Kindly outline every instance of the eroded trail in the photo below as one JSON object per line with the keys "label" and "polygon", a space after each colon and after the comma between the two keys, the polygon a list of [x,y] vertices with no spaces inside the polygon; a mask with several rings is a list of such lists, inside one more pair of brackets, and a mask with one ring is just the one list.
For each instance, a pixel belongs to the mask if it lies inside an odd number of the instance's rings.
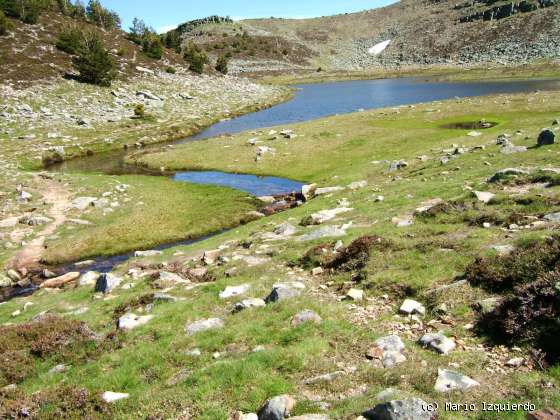
{"label": "eroded trail", "polygon": [[70,193],[61,183],[55,180],[42,177],[38,175],[35,180],[41,188],[43,200],[48,209],[45,215],[53,221],[48,223],[37,235],[34,239],[27,244],[19,253],[14,256],[10,264],[13,268],[18,269],[25,268],[29,270],[39,265],[45,249],[44,247],[45,239],[54,233],[58,227],[62,225],[66,220],[66,211],[70,204]]}

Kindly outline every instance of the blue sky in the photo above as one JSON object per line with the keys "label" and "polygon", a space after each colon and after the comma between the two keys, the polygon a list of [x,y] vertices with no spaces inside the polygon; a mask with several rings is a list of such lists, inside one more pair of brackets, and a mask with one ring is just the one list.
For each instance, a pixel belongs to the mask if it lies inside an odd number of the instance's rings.
{"label": "blue sky", "polygon": [[123,29],[128,29],[134,17],[142,18],[149,25],[158,30],[169,28],[186,21],[211,15],[230,16],[235,19],[263,17],[284,17],[301,18],[321,16],[381,7],[394,2],[394,0],[283,0],[279,1],[271,0],[201,0],[197,1],[169,0],[101,0],[105,6],[118,12],[123,20]]}

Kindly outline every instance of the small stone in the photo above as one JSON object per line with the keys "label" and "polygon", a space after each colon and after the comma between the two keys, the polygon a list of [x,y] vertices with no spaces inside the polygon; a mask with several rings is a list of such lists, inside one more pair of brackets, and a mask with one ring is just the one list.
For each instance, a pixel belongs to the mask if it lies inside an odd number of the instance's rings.
{"label": "small stone", "polygon": [[152,250],[148,250],[146,251],[136,251],[134,254],[135,257],[152,257],[162,255],[163,253],[162,251]]}
{"label": "small stone", "polygon": [[241,284],[243,285],[234,286],[230,286],[226,287],[226,289],[219,293],[220,300],[221,299],[226,299],[246,293],[250,288],[250,284]]}
{"label": "small stone", "polygon": [[310,322],[312,323],[319,324],[322,320],[322,318],[315,312],[311,310],[304,310],[293,317],[291,322],[293,326],[298,326],[304,323]]}
{"label": "small stone", "polygon": [[311,378],[304,381],[304,384],[309,385],[315,384],[323,382],[331,382],[337,378],[346,375],[346,372],[342,371],[337,371],[335,372],[329,373]]}
{"label": "small stone", "polygon": [[495,196],[495,194],[488,192],[474,191],[473,193],[478,200],[486,204],[490,202]]}
{"label": "small stone", "polygon": [[249,299],[245,299],[240,302],[236,303],[234,307],[234,312],[238,312],[247,309],[255,307],[262,307],[266,306],[266,302],[262,299],[258,298],[253,298]]}
{"label": "small stone", "polygon": [[67,366],[64,364],[59,364],[55,366],[48,371],[49,374],[61,373],[67,370]]}
{"label": "small stone", "polygon": [[123,279],[122,278],[110,273],[101,274],[96,282],[95,291],[100,292],[105,294],[109,293],[114,289],[120,285]]}
{"label": "small stone", "polygon": [[127,393],[119,393],[108,391],[107,391],[102,394],[102,398],[105,402],[110,403],[116,402],[116,401],[129,398],[129,394]]}
{"label": "small stone", "polygon": [[213,329],[219,329],[224,327],[224,323],[222,319],[218,318],[208,318],[210,319],[205,319],[194,322],[188,325],[185,329],[188,335],[193,335],[197,333]]}
{"label": "small stone", "polygon": [[406,299],[403,303],[400,308],[400,312],[408,315],[413,314],[425,315],[425,307],[421,304],[418,302],[411,299]]}
{"label": "small stone", "polygon": [[540,146],[551,145],[555,144],[555,134],[552,130],[548,129],[546,129],[540,132],[537,142],[537,145]]}
{"label": "small stone", "polygon": [[365,419],[372,420],[433,420],[437,418],[437,413],[425,409],[430,405],[419,398],[410,398],[412,399],[400,400],[395,400],[380,404],[362,414]]}
{"label": "small stone", "polygon": [[318,276],[323,274],[324,273],[324,269],[321,267],[315,267],[317,268],[313,268],[311,274],[314,276]]}
{"label": "small stone", "polygon": [[384,368],[391,368],[397,365],[406,361],[406,357],[399,351],[384,351],[382,359],[382,363]]}
{"label": "small stone", "polygon": [[438,377],[434,389],[438,392],[444,393],[455,390],[465,391],[473,387],[479,386],[480,384],[472,379],[466,376],[456,372],[444,369],[438,369]]}
{"label": "small stone", "polygon": [[121,330],[131,330],[140,326],[144,325],[150,321],[153,317],[152,315],[140,316],[136,315],[132,313],[128,313],[119,318],[117,322],[117,328]]}
{"label": "small stone", "polygon": [[375,344],[381,349],[385,351],[396,351],[400,352],[404,351],[405,347],[404,343],[402,341],[399,336],[393,335],[385,336],[380,338],[375,341]]}
{"label": "small stone", "polygon": [[285,300],[294,298],[300,295],[303,289],[305,289],[305,284],[298,282],[294,282],[290,283],[283,283],[275,284],[270,294],[265,300],[268,303],[277,302]]}
{"label": "small stone", "polygon": [[519,367],[523,365],[525,361],[525,359],[521,357],[517,357],[519,358],[513,358],[509,360],[506,362],[506,366],[513,367]]}
{"label": "small stone", "polygon": [[395,396],[396,392],[397,391],[392,388],[387,388],[380,392],[376,395],[376,399],[384,401],[388,401],[392,399]]}
{"label": "small stone", "polygon": [[430,347],[440,353],[446,355],[453,350],[456,346],[455,342],[451,339],[447,337],[440,333],[434,333],[430,334],[426,334],[420,338],[420,342],[423,346]]}
{"label": "small stone", "polygon": [[347,298],[354,301],[362,301],[364,293],[363,290],[357,289],[350,289],[346,295]]}
{"label": "small stone", "polygon": [[272,398],[265,402],[265,404],[260,408],[258,412],[258,416],[259,420],[283,420],[289,417],[291,412],[295,405],[295,399],[289,395],[281,395]]}
{"label": "small stone", "polygon": [[95,285],[97,281],[101,275],[100,273],[94,271],[90,271],[85,273],[79,278],[78,282],[79,286],[90,286]]}

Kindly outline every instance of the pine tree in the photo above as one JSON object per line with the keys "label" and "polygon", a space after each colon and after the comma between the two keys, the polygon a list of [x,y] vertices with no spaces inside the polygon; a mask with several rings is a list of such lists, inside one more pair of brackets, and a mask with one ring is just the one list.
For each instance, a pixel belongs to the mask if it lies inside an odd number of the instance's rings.
{"label": "pine tree", "polygon": [[144,36],[142,43],[143,51],[148,57],[158,60],[162,58],[164,49],[163,44],[159,36],[154,33],[149,33]]}
{"label": "pine tree", "polygon": [[217,71],[225,75],[228,73],[228,59],[224,56],[220,56],[217,60],[215,68]]}
{"label": "pine tree", "polygon": [[199,46],[191,42],[185,51],[184,56],[185,61],[190,64],[189,69],[195,73],[202,74],[204,70],[204,65],[208,63],[208,59],[207,55],[203,52]]}
{"label": "pine tree", "polygon": [[83,44],[73,62],[74,67],[79,71],[79,75],[78,79],[83,82],[104,86],[109,86],[116,75],[114,62],[105,48],[99,35],[94,33],[85,35]]}
{"label": "pine tree", "polygon": [[0,9],[0,36],[3,36],[7,34],[10,29],[12,29],[12,24],[10,21]]}

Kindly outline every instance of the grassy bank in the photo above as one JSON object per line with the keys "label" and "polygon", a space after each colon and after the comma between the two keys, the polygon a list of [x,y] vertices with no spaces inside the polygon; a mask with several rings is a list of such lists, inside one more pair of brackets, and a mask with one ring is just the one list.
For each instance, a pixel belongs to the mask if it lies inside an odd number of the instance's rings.
{"label": "grassy bank", "polygon": [[[137,176],[122,176],[116,177],[93,174],[89,175],[67,175],[72,190],[79,191],[79,196],[102,198],[104,193],[111,193],[104,199],[108,202],[97,208],[90,207],[84,211],[73,209],[67,216],[87,221],[89,225],[80,225],[69,223],[58,232],[57,238],[46,242],[47,250],[43,259],[49,264],[59,264],[97,256],[112,255],[140,249],[148,249],[157,245],[201,236],[237,225],[246,218],[248,212],[256,209],[255,200],[245,194],[231,189],[174,182],[167,177]],[[124,193],[119,192],[116,187],[123,184],[127,186]]]}
{"label": "grassy bank", "polygon": [[438,66],[426,67],[405,67],[397,70],[381,69],[354,71],[323,70],[319,71],[303,71],[275,76],[265,76],[261,79],[266,82],[281,85],[286,85],[312,83],[323,83],[350,80],[366,80],[392,78],[412,77],[427,78],[438,81],[496,81],[519,80],[550,79],[560,78],[560,64],[553,62],[547,62],[516,66],[454,67],[450,66],[442,67]]}
{"label": "grassy bank", "polygon": [[[560,192],[557,180],[546,188],[541,178],[521,177],[509,183],[487,183],[487,179],[502,168],[521,167],[531,170],[558,167],[560,150],[558,144],[533,149],[538,133],[556,118],[560,103],[557,91],[454,100],[338,116],[291,126],[296,138],[270,140],[269,130],[186,144],[169,151],[140,157],[138,163],[160,169],[213,169],[282,176],[330,186],[341,186],[343,190],[315,198],[301,207],[254,222],[192,246],[172,248],[159,257],[134,260],[115,271],[123,276],[129,268],[151,271],[186,269],[201,265],[198,259],[203,251],[222,247],[223,263],[205,266],[215,280],[201,284],[178,284],[164,291],[178,300],[148,307],[148,300],[138,298],[156,292],[150,276],[138,279],[124,276],[132,288],[118,288],[104,298],[93,293],[90,287],[69,288],[60,292],[44,291],[0,306],[0,322],[20,324],[47,310],[64,318],[83,321],[106,338],[96,343],[78,343],[75,355],[32,354],[37,369],[17,381],[21,400],[40,414],[60,412],[68,400],[45,396],[46,403],[35,403],[47,389],[57,389],[62,383],[73,389],[86,388],[92,397],[106,390],[130,393],[130,398],[105,407],[114,418],[155,416],[223,420],[238,410],[254,413],[266,398],[289,392],[298,400],[292,414],[325,413],[334,419],[354,419],[381,401],[376,394],[389,387],[394,389],[393,398],[415,397],[440,404],[439,418],[505,418],[480,411],[481,402],[529,401],[541,408],[560,409],[560,370],[556,362],[540,367],[533,355],[530,341],[501,342],[472,328],[479,318],[472,305],[484,298],[501,297],[503,293],[457,281],[478,256],[496,256],[495,245],[517,246],[555,234],[558,225],[544,221],[543,215],[560,211]],[[312,275],[311,270],[330,255],[337,239],[346,247],[363,235],[377,235],[384,240],[346,266],[325,266],[323,274]],[[232,314],[233,305],[246,297],[265,297],[279,281],[301,281],[306,287],[299,297]],[[402,337],[407,361],[386,369],[367,357],[376,339],[390,334]],[[434,389],[439,368],[455,370],[481,383],[475,388],[443,394]],[[458,345],[449,355],[440,355],[417,344],[423,333],[441,331]],[[155,317],[131,332],[115,332],[115,319],[123,310]],[[300,222],[313,213],[342,205],[354,209],[318,226],[303,226]],[[225,327],[188,336],[183,328],[195,320],[222,317]],[[341,236],[304,241],[300,237],[323,227],[351,224]],[[416,318],[398,315],[404,298],[414,298],[426,306],[426,316]],[[506,132],[515,145],[529,147],[526,152],[503,154],[495,139]],[[498,124],[491,129],[444,129],[451,123],[478,122],[483,118]],[[293,315],[309,308],[322,317],[321,323],[292,324]],[[478,404],[478,411],[457,413],[440,409],[446,401]],[[269,239],[277,224],[289,221],[297,232],[291,236]],[[277,149],[255,162],[255,147],[246,142],[256,137],[264,145]],[[228,286],[249,285],[248,292],[225,300],[217,295]],[[422,204],[439,197],[444,204],[423,215],[413,215]],[[478,201],[471,190],[486,191],[497,195],[486,204]],[[351,287],[364,291],[362,302],[343,299]],[[83,403],[79,415],[98,415],[92,403]],[[406,160],[407,166],[389,173],[390,161]],[[307,381],[329,372],[343,372],[331,380]],[[165,198],[152,191],[142,200],[156,202]],[[63,372],[48,373],[59,362],[70,366]],[[409,225],[400,227],[393,222],[395,217],[411,220]],[[506,364],[516,356],[524,362],[515,368]],[[525,412],[507,413],[507,418],[523,419]],[[7,394],[4,401],[17,406],[16,397]],[[351,189],[346,187],[354,181],[368,181]],[[25,364],[14,357],[14,370]],[[78,182],[96,184],[88,176]]]}

